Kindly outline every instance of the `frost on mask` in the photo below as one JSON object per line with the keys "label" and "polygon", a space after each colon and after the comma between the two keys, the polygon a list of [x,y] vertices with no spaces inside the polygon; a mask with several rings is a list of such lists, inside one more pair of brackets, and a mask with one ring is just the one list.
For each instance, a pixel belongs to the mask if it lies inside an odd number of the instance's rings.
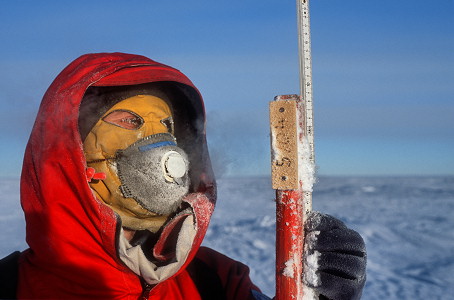
{"label": "frost on mask", "polygon": [[132,198],[138,202],[143,208],[161,215],[168,215],[175,211],[181,203],[182,197],[188,193],[190,182],[188,175],[189,165],[188,157],[184,151],[177,146],[175,138],[169,133],[161,133],[146,137],[136,142],[127,148],[117,152],[116,159],[118,171],[118,176],[121,183],[120,189],[125,198]]}

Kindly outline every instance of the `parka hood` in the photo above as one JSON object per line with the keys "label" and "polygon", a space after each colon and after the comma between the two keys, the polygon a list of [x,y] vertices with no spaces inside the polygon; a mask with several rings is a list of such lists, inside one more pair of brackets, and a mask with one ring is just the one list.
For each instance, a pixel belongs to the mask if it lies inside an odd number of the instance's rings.
{"label": "parka hood", "polygon": [[[207,149],[205,134],[205,117],[202,98],[193,83],[178,70],[141,56],[119,53],[85,54],[74,61],[59,74],[44,95],[25,153],[21,181],[21,202],[26,218],[26,237],[29,248],[21,256],[18,298],[83,298],[136,299],[141,295],[143,287],[140,279],[120,258],[120,247],[121,221],[111,209],[95,197],[87,181],[87,166],[83,151],[78,121],[81,102],[89,87],[131,87],[146,88],[147,84],[158,84],[175,93],[177,114],[175,131],[192,164],[190,172],[192,184],[190,192],[184,200],[192,213],[195,235],[190,242],[190,249],[177,269],[162,280],[177,275],[191,261],[199,247],[205,234],[214,206],[216,197],[215,184]],[[170,236],[175,228],[182,225],[175,221],[162,231]],[[161,248],[167,248],[169,241],[158,241]],[[181,259],[175,257],[166,259]]]}

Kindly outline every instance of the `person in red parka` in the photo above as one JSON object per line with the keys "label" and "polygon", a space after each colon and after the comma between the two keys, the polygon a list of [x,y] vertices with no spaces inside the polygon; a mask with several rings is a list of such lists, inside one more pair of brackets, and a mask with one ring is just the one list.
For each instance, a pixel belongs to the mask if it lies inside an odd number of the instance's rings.
{"label": "person in red parka", "polygon": [[[268,299],[250,280],[248,267],[211,249],[201,246],[216,200],[216,187],[206,143],[204,106],[200,93],[188,78],[178,70],[142,56],[120,53],[83,54],[59,74],[44,95],[25,153],[21,181],[21,202],[26,218],[26,238],[29,248],[2,261],[17,261],[18,268],[12,268],[9,275],[18,280],[8,290],[10,298],[27,299]],[[319,261],[311,272],[318,274],[314,279],[302,279],[319,293],[321,299],[359,299],[365,280],[366,257],[364,243],[358,234],[333,217],[314,212],[307,223],[311,244],[306,251],[318,253]]]}

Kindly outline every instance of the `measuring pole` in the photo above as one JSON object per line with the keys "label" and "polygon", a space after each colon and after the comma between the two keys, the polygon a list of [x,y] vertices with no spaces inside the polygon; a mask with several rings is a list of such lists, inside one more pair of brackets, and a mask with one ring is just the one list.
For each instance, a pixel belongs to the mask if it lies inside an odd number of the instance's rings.
{"label": "measuring pole", "polygon": [[276,191],[276,300],[316,299],[314,292],[309,288],[304,286],[302,280],[303,271],[304,237],[304,222],[307,214],[312,208],[312,187],[314,180],[315,157],[314,152],[312,90],[312,73],[310,41],[309,6],[308,0],[297,0],[300,79],[300,95],[282,95],[275,97],[274,101],[270,103],[270,115],[272,183],[273,187]]}
{"label": "measuring pole", "polygon": [[[297,0],[298,37],[299,57],[300,89],[300,94],[304,103],[305,127],[305,133],[310,149],[310,161],[315,165],[314,139],[313,112],[313,99],[312,76],[312,66],[311,43],[310,25],[309,4],[309,0]],[[311,201],[312,196],[311,193],[306,196]],[[311,203],[307,203],[310,210],[312,208]]]}

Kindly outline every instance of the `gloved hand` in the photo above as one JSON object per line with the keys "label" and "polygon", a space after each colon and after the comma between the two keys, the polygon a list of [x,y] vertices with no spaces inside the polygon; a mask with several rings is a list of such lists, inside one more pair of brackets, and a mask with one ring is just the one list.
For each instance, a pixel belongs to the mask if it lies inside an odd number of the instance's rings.
{"label": "gloved hand", "polygon": [[305,246],[304,274],[303,279],[306,285],[313,288],[320,295],[320,299],[343,300],[353,300],[360,299],[366,279],[366,251],[365,244],[361,236],[355,231],[350,229],[341,221],[331,216],[315,212],[311,212],[308,217],[305,226],[306,235]]}

